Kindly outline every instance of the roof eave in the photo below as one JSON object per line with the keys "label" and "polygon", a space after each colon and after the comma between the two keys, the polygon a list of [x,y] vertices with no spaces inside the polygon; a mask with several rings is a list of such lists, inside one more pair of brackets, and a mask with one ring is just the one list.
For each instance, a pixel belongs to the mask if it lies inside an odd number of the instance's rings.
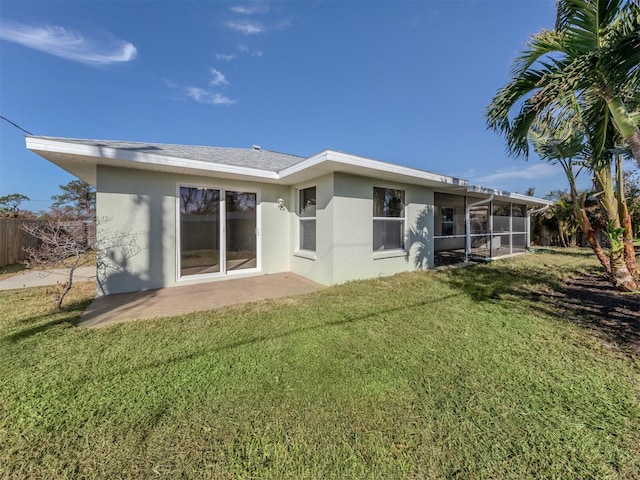
{"label": "roof eave", "polygon": [[290,185],[298,184],[330,173],[341,173],[368,177],[378,179],[384,182],[425,186],[434,188],[439,191],[460,194],[473,194],[487,197],[493,194],[495,198],[532,205],[553,205],[551,201],[519,194],[470,185],[466,180],[380,161],[332,150],[326,150],[284,169],[279,172],[235,165],[224,164],[145,152],[71,142],[67,142],[63,139],[48,137],[26,136],[26,148],[41,156],[81,179],[95,186],[97,181],[97,166],[107,166],[152,171],[243,180]]}
{"label": "roof eave", "polygon": [[554,202],[549,200],[531,196],[494,189],[472,185],[467,186],[467,193],[478,194],[489,197],[488,196],[494,195],[494,198],[506,201],[531,205],[538,205],[545,206],[554,204]]}
{"label": "roof eave", "polygon": [[294,184],[325,174],[334,173],[343,173],[364,176],[394,182],[420,185],[433,187],[447,185],[453,187],[467,187],[467,181],[462,179],[411,168],[336,151],[330,150],[325,150],[301,162],[279,172],[280,178],[287,183]]}
{"label": "roof eave", "polygon": [[254,179],[259,181],[278,182],[279,178],[277,173],[272,171],[182,158],[164,155],[156,155],[152,153],[141,152],[66,142],[54,139],[26,136],[26,143],[27,148],[92,185],[96,185],[96,169],[98,165],[173,173],[190,174],[242,179]]}

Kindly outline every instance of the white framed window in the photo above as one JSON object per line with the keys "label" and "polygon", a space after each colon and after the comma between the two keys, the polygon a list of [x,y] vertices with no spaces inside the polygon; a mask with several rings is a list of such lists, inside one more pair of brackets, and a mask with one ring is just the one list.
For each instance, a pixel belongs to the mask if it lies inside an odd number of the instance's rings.
{"label": "white framed window", "polygon": [[373,187],[373,251],[396,250],[400,250],[404,249],[405,235],[405,194],[404,190],[380,187]]}
{"label": "white framed window", "polygon": [[299,189],[298,209],[299,223],[299,250],[316,252],[316,186]]}

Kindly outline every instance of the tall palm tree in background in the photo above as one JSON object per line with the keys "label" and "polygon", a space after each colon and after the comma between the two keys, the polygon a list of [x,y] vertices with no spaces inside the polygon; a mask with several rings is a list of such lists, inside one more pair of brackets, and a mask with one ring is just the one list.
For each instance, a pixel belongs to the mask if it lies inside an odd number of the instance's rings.
{"label": "tall palm tree in background", "polygon": [[609,258],[603,249],[593,228],[585,207],[586,196],[580,193],[577,187],[577,177],[585,167],[585,163],[582,159],[585,153],[584,138],[584,133],[581,129],[581,125],[577,120],[577,116],[546,118],[540,119],[533,124],[529,133],[529,140],[541,159],[550,163],[561,165],[570,187],[569,195],[575,221],[580,225],[587,240],[608,275],[612,274]]}
{"label": "tall palm tree in background", "polygon": [[[543,30],[529,39],[528,48],[516,61],[512,80],[498,92],[487,109],[486,115],[489,127],[505,135],[509,153],[516,156],[528,155],[530,142],[534,144],[543,159],[556,161],[562,165],[569,181],[578,219],[582,217],[583,228],[592,247],[617,288],[624,291],[639,290],[640,284],[636,279],[637,269],[632,243],[633,235],[624,197],[621,159],[612,157],[619,147],[628,146],[640,166],[640,133],[637,122],[640,117],[635,109],[640,101],[640,10],[638,0],[559,0],[557,4],[557,19],[555,30]],[[602,249],[589,235],[590,228],[583,208],[579,211],[571,160],[579,151],[585,164],[593,173],[599,204],[609,223],[608,233],[611,245],[608,258],[604,258]],[[611,169],[618,166],[615,185]]]}
{"label": "tall palm tree in background", "polygon": [[[486,115],[489,127],[505,135],[510,153],[516,155],[528,155],[527,136],[532,123],[546,112],[564,107],[567,99],[575,96],[580,97],[586,94],[603,101],[612,117],[613,125],[630,148],[640,167],[640,130],[634,117],[628,109],[629,103],[638,101],[640,86],[640,0],[558,0],[557,5],[557,17],[555,30],[544,30],[532,36],[527,44],[528,48],[515,62],[512,80],[500,90],[489,106]],[[520,108],[512,121],[508,116],[519,106]]]}
{"label": "tall palm tree in background", "polygon": [[624,179],[622,173],[622,159],[616,148],[618,134],[611,128],[607,129],[600,125],[608,122],[607,115],[602,115],[599,122],[594,119],[588,126],[586,133],[585,154],[590,169],[593,175],[593,180],[599,207],[608,224],[607,231],[610,244],[609,254],[611,279],[615,287],[623,291],[632,291],[640,289],[637,276],[637,266],[633,241],[633,234],[631,222],[624,193]]}

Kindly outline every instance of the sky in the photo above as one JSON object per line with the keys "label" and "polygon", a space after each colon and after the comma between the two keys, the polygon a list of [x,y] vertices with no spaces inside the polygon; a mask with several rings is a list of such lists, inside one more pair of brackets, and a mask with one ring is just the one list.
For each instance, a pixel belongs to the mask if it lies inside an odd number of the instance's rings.
{"label": "sky", "polygon": [[[520,193],[533,186],[537,197],[568,186],[561,170],[532,156],[527,160],[507,157],[504,139],[486,127],[484,111],[497,90],[508,82],[512,64],[531,34],[554,26],[554,0],[268,1],[257,2],[120,0],[102,1],[0,1],[0,114],[35,135],[63,137],[248,148],[258,144],[264,149],[305,156],[331,149],[468,180],[472,184]],[[22,206],[35,212],[50,208],[51,197],[75,177],[26,149],[23,131],[0,119],[0,196],[19,193],[32,199]]]}

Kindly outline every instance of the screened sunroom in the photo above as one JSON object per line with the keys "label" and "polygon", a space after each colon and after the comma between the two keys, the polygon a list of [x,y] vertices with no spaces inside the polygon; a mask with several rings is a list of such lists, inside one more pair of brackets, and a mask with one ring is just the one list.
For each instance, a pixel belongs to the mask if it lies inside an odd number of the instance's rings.
{"label": "screened sunroom", "polygon": [[532,211],[526,196],[514,194],[499,195],[495,193],[469,191],[465,194],[434,193],[435,210],[434,225],[434,256],[435,266],[447,265],[475,259],[487,260],[525,253],[529,247],[530,231],[529,216]]}

